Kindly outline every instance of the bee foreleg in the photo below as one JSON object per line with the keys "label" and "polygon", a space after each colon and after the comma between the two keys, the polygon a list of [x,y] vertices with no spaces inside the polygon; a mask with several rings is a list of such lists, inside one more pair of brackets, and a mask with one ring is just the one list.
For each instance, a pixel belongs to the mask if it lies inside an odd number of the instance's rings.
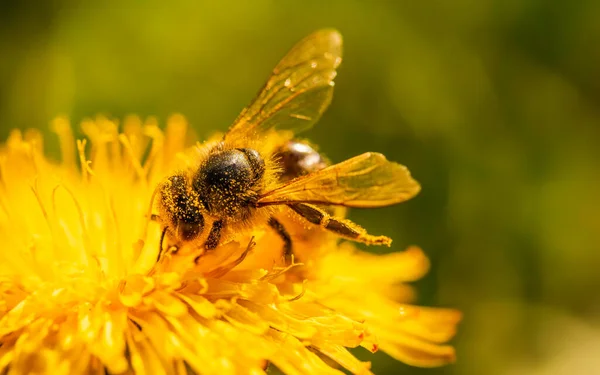
{"label": "bee foreleg", "polygon": [[157,263],[159,262],[164,250],[163,251],[164,246],[163,246],[166,234],[168,230],[168,228],[166,225],[162,231],[159,243],[159,246],[157,258]]}
{"label": "bee foreleg", "polygon": [[269,226],[274,229],[276,233],[280,236],[284,244],[283,249],[283,253],[284,259],[287,264],[292,264],[292,255],[293,255],[291,238],[289,234],[283,225],[275,218],[271,217],[268,221]]}
{"label": "bee foreleg", "polygon": [[342,237],[370,245],[385,245],[389,246],[391,243],[391,239],[385,236],[375,236],[368,234],[366,230],[358,225],[347,219],[342,219],[332,216],[323,210],[314,205],[302,203],[288,204],[290,208],[310,222],[334,233]]}
{"label": "bee foreleg", "polygon": [[223,222],[222,220],[218,220],[213,222],[212,227],[206,240],[205,245],[204,245],[206,250],[210,250],[215,249],[218,245],[220,241],[221,233],[221,231],[223,227]]}

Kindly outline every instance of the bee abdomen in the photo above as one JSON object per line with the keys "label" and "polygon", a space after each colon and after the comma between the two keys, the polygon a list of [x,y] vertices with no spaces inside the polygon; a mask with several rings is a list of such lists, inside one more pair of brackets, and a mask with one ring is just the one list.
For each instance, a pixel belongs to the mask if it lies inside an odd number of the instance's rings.
{"label": "bee abdomen", "polygon": [[306,143],[299,141],[289,141],[278,150],[277,153],[283,171],[280,178],[285,181],[311,173],[322,169],[328,166],[329,164],[316,150]]}

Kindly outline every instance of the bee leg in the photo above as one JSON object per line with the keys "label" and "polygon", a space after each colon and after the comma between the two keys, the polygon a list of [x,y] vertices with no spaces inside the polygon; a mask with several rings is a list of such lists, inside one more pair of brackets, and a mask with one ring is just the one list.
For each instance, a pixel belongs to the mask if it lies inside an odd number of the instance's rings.
{"label": "bee leg", "polygon": [[160,240],[159,243],[159,249],[156,262],[159,262],[162,255],[164,251],[163,246],[165,238],[168,228],[168,226],[165,226],[161,234]]}
{"label": "bee leg", "polygon": [[204,245],[206,250],[211,250],[215,249],[218,245],[219,244],[221,235],[221,231],[223,227],[223,220],[218,220],[213,222],[212,227],[206,240],[205,245]]}
{"label": "bee leg", "polygon": [[332,216],[323,210],[313,205],[304,203],[288,204],[290,208],[310,222],[334,233],[342,237],[370,245],[383,245],[390,246],[392,240],[385,236],[375,236],[368,234],[366,230],[358,225],[349,220],[337,218]]}
{"label": "bee leg", "polygon": [[157,222],[160,221],[160,216],[156,214],[151,214],[150,216],[150,220],[153,221]]}
{"label": "bee leg", "polygon": [[292,264],[292,255],[293,255],[291,238],[289,234],[285,228],[278,220],[271,216],[268,221],[269,226],[274,229],[276,233],[280,236],[284,243],[283,250],[283,254],[286,264]]}

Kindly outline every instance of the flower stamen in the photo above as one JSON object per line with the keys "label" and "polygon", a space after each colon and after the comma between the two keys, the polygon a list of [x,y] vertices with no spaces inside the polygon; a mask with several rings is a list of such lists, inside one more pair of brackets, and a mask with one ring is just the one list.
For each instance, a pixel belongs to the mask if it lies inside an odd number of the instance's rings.
{"label": "flower stamen", "polygon": [[83,181],[88,182],[89,180],[89,176],[93,176],[94,173],[91,167],[91,161],[87,160],[85,155],[85,151],[87,140],[83,139],[84,140],[77,140],[77,147],[82,174]]}
{"label": "flower stamen", "polygon": [[147,182],[146,176],[146,172],[140,163],[139,159],[135,155],[130,141],[128,137],[124,134],[119,134],[119,139],[123,146],[129,158],[128,159],[137,174],[140,181]]}
{"label": "flower stamen", "polygon": [[305,295],[306,291],[306,284],[308,280],[304,279],[301,286],[302,288],[301,292],[297,295],[291,298],[287,299],[288,301],[289,302],[296,301],[303,297]]}

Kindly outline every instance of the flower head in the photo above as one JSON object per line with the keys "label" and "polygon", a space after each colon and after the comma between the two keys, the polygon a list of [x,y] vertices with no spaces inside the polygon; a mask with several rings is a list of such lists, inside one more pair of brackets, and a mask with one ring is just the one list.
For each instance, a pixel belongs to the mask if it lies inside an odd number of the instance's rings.
{"label": "flower head", "polygon": [[103,118],[80,124],[87,140],[76,142],[66,119],[56,119],[52,125],[61,145],[62,163],[53,163],[44,156],[41,133],[13,131],[0,152],[0,232],[4,243],[0,258],[0,372],[21,373],[142,373],[262,374],[269,363],[288,374],[339,373],[338,365],[354,373],[369,373],[369,363],[359,361],[346,349],[361,346],[373,352],[379,349],[402,361],[416,366],[438,366],[454,361],[453,347],[443,344],[453,336],[461,314],[454,310],[417,307],[407,304],[413,295],[406,283],[422,277],[429,264],[420,249],[412,247],[404,251],[376,257],[327,236],[305,243],[303,264],[295,263],[288,267],[272,262],[273,252],[281,246],[270,235],[257,231],[248,243],[233,242],[194,262],[194,255],[170,254],[161,257],[161,228],[149,218],[154,189],[186,155],[187,125],[181,116],[172,117],[163,133],[155,123],[132,117],[125,120],[120,130],[116,123]]}

